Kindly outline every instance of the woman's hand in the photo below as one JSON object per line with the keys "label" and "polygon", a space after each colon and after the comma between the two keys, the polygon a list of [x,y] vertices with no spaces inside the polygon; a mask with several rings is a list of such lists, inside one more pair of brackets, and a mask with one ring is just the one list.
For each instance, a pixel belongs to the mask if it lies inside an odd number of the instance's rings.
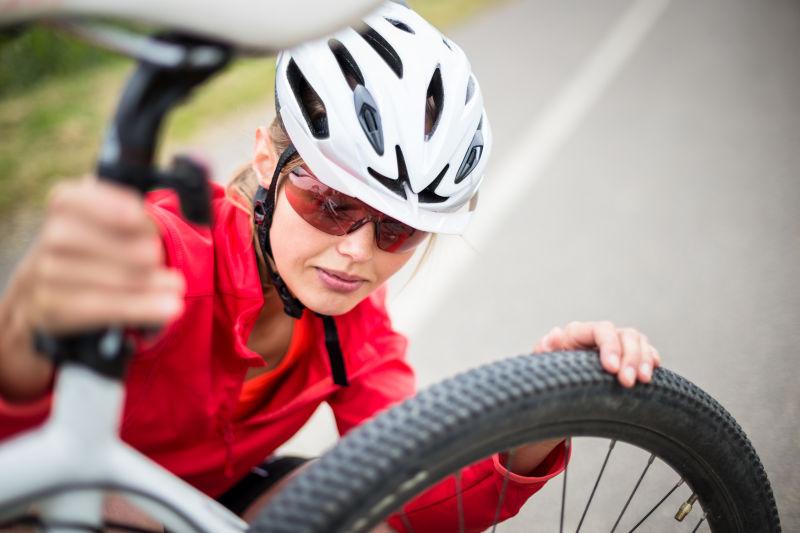
{"label": "woman's hand", "polygon": [[563,328],[555,327],[537,343],[534,349],[535,353],[564,350],[587,349],[599,349],[602,367],[608,372],[616,375],[619,382],[626,387],[632,387],[638,381],[646,383],[651,380],[653,369],[661,365],[661,359],[656,349],[649,342],[646,336],[633,328],[618,328],[608,321],[601,322],[572,322]]}
{"label": "woman's hand", "polygon": [[156,225],[145,211],[143,201],[136,192],[88,177],[78,181],[60,183],[52,192],[44,225],[31,253],[27,318],[32,326],[53,333],[64,333],[114,324],[139,325],[160,325],[173,318],[183,309],[184,279],[180,273],[164,266],[164,252]]}
{"label": "woman's hand", "polygon": [[[638,381],[646,383],[651,380],[653,369],[661,364],[661,357],[643,333],[631,328],[618,328],[610,322],[572,322],[563,328],[555,327],[536,344],[534,353],[564,350],[587,349],[599,349],[601,364],[606,371],[616,375],[619,382],[626,387],[632,387]],[[509,454],[507,467],[510,471],[522,475],[529,475],[563,439],[556,439],[529,444],[518,447]]]}
{"label": "woman's hand", "polygon": [[183,308],[184,279],[180,273],[165,267],[163,249],[156,225],[145,212],[143,201],[135,192],[91,178],[61,183],[51,193],[43,226],[37,239],[20,262],[0,300],[0,393],[0,397],[14,401],[26,401],[38,398],[46,389],[52,377],[52,364],[34,352],[32,339],[35,328],[53,334],[70,333],[112,324],[137,325],[160,325],[177,316]]}

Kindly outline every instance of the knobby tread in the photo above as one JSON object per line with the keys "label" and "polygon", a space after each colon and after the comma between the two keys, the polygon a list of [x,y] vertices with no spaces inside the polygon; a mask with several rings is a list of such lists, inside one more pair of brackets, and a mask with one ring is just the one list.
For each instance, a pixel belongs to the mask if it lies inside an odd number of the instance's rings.
{"label": "knobby tread", "polygon": [[537,355],[523,355],[485,365],[438,383],[350,432],[336,445],[274,497],[250,528],[255,532],[301,532],[366,531],[409,498],[452,471],[484,456],[527,442],[534,436],[540,439],[571,433],[619,438],[653,451],[670,463],[697,490],[704,508],[711,507],[710,524],[743,533],[781,531],[777,508],[765,470],[742,428],[718,402],[683,377],[663,368],[656,369],[651,383],[624,390],[612,376],[601,369],[596,351],[577,351]]}

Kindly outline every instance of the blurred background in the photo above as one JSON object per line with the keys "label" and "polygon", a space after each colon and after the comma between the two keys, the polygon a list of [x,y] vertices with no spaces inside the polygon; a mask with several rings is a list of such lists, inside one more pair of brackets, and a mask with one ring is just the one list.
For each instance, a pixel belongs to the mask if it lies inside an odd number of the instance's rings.
{"label": "blurred background", "polygon": [[[422,386],[481,363],[527,351],[551,328],[575,320],[607,319],[643,330],[663,355],[665,365],[698,384],[727,407],[749,435],[770,475],[786,532],[800,530],[800,401],[796,368],[800,343],[800,60],[800,3],[795,0],[604,0],[597,2],[570,0],[440,0],[410,3],[467,50],[479,80],[496,139],[476,218],[464,238],[441,239],[417,275],[409,281],[411,268],[392,285],[390,303],[397,327],[411,338],[410,356]],[[53,181],[90,172],[106,117],[110,115],[131,63],[41,30],[33,30],[0,44],[0,282],[4,284],[36,230],[47,191]],[[241,60],[170,121],[164,155],[187,149],[201,154],[213,165],[218,180],[224,181],[251,156],[254,129],[272,119],[272,60]],[[289,452],[315,454],[336,440],[329,413],[322,409],[311,425],[286,447]]]}

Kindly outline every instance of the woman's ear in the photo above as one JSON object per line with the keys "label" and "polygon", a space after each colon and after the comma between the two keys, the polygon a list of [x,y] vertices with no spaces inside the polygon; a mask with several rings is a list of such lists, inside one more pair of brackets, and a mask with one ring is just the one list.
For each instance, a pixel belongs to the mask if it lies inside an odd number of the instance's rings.
{"label": "woman's ear", "polygon": [[252,167],[256,174],[260,185],[265,188],[268,188],[277,163],[277,157],[275,153],[275,149],[266,127],[262,126],[256,130],[256,138],[255,149],[252,163]]}

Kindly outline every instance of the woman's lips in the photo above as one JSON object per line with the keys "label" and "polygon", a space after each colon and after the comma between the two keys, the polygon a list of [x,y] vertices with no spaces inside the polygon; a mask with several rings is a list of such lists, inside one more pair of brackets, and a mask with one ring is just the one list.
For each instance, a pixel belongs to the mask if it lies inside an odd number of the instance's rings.
{"label": "woman's lips", "polygon": [[330,290],[341,293],[349,293],[357,290],[367,281],[362,278],[349,275],[337,271],[327,270],[316,266],[318,276],[323,285]]}

